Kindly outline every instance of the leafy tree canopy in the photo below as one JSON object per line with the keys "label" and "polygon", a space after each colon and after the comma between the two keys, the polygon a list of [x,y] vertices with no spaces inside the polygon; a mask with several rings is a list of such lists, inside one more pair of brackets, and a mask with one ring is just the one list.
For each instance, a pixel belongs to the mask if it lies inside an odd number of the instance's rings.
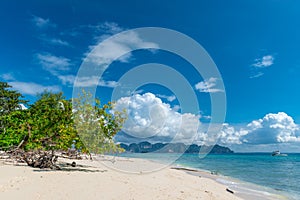
{"label": "leafy tree canopy", "polygon": [[66,100],[62,93],[53,93],[45,91],[44,93],[38,95],[38,100],[26,110],[20,110],[18,106],[23,101],[19,99],[22,95],[10,89],[9,85],[5,83],[1,83],[1,96],[0,103],[3,113],[0,118],[1,122],[0,137],[0,148],[6,148],[16,146],[25,150],[67,150],[72,146],[83,152],[94,153],[104,153],[109,152],[122,151],[122,149],[114,143],[113,138],[120,130],[125,118],[124,112],[112,112],[114,104],[110,103],[102,106],[97,98],[93,104],[89,102],[91,99],[91,94],[84,92],[77,99],[73,99],[73,106],[71,100]]}
{"label": "leafy tree canopy", "polygon": [[20,99],[24,97],[18,92],[14,90],[11,90],[11,86],[8,83],[4,82],[0,82],[0,115],[3,115],[11,112],[16,110],[17,109],[21,109],[20,104],[22,103],[26,104],[27,102],[27,101]]}

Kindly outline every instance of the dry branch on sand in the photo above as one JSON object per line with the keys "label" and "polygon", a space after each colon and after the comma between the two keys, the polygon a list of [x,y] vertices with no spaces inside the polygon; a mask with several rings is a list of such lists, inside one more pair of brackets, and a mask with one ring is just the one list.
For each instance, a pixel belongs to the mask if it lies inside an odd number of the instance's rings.
{"label": "dry branch on sand", "polygon": [[[29,166],[35,168],[46,169],[46,168],[55,170],[59,170],[62,168],[56,164],[58,160],[59,157],[70,159],[81,159],[81,157],[78,153],[70,151],[66,152],[58,152],[57,154],[53,151],[45,151],[41,150],[31,151],[25,151],[21,149],[16,148],[14,149],[0,152],[0,159],[12,160],[18,163],[25,163]],[[75,162],[72,162],[74,163],[70,164],[73,167],[77,166]]]}

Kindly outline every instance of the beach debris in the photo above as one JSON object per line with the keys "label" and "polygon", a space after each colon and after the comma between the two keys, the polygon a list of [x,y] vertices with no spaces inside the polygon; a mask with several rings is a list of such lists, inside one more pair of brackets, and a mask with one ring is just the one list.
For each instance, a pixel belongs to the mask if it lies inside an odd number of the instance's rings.
{"label": "beach debris", "polygon": [[54,164],[57,162],[58,156],[56,155],[51,151],[33,151],[29,152],[24,152],[23,154],[23,158],[27,165],[35,168],[39,168],[43,169],[44,168],[48,168],[57,170],[61,169],[58,165]]}
{"label": "beach debris", "polygon": [[194,172],[202,172],[200,170],[188,168],[182,167],[171,167],[171,169],[180,170]]}
{"label": "beach debris", "polygon": [[76,162],[73,161],[71,165],[72,167],[76,167]]}
{"label": "beach debris", "polygon": [[[77,151],[70,151],[70,149],[67,151],[57,150],[59,151],[49,150],[36,150],[24,151],[26,150],[20,148],[21,145],[17,145],[19,146],[13,146],[9,148],[8,147],[6,151],[0,151],[0,159],[5,161],[12,162],[17,164],[21,163],[25,163],[29,166],[36,168],[40,168],[43,169],[47,168],[55,170],[61,170],[61,166],[56,164],[58,160],[58,158],[73,159],[80,160],[84,158],[82,153],[82,155]],[[73,167],[77,167],[77,163],[74,161],[71,163],[66,163],[66,165],[69,165]],[[23,144],[23,142],[19,143]]]}
{"label": "beach debris", "polygon": [[228,188],[226,188],[226,191],[230,193],[234,194],[234,191]]}
{"label": "beach debris", "polygon": [[61,168],[56,164],[56,163],[58,159],[58,156],[54,154],[54,151],[44,151],[40,150],[32,151],[25,151],[21,149],[17,148],[15,149],[9,150],[4,153],[8,156],[7,159],[10,160],[15,161],[18,163],[25,163],[29,166],[36,168],[40,168],[42,169],[47,168],[54,169],[56,170]]}
{"label": "beach debris", "polygon": [[213,175],[218,175],[218,172],[216,171],[211,171],[210,173]]}
{"label": "beach debris", "polygon": [[76,162],[74,161],[70,164],[71,163],[66,163],[66,165],[69,165],[73,167],[76,167]]}

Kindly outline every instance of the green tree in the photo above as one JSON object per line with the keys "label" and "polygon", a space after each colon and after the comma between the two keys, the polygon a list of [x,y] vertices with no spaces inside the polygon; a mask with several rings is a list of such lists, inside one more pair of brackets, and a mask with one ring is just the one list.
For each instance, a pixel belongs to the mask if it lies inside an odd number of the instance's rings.
{"label": "green tree", "polygon": [[17,143],[22,137],[23,128],[26,112],[25,110],[21,110],[20,104],[25,104],[28,102],[24,100],[23,101],[23,97],[18,91],[12,90],[10,85],[5,82],[0,82],[0,147],[9,147],[17,144]]}
{"label": "green tree", "polygon": [[[0,147],[6,147],[17,146],[25,151],[30,150],[66,150],[76,143],[76,149],[80,149],[84,152],[93,153],[101,153],[123,151],[120,147],[114,143],[113,138],[120,130],[125,119],[125,112],[113,112],[113,104],[111,103],[101,106],[99,100],[91,98],[90,94],[85,92],[77,99],[73,99],[74,107],[71,101],[65,99],[62,93],[52,93],[46,91],[38,96],[38,100],[26,110],[20,110],[16,109],[9,112],[1,117],[4,127],[6,131],[0,134]],[[96,102],[93,104],[89,103],[92,99]]]}
{"label": "green tree", "polygon": [[55,149],[66,150],[70,147],[74,140],[78,141],[77,133],[73,126],[72,109],[72,103],[64,98],[62,93],[52,93],[47,91],[41,94],[40,93],[38,100],[34,104],[30,106],[29,110],[29,114],[27,122],[27,125],[30,130],[28,133],[28,138],[26,141],[25,149],[46,149],[44,150]]}
{"label": "green tree", "polygon": [[2,126],[2,130],[0,136],[0,148],[9,149],[7,148],[13,147],[17,147],[20,143],[25,137],[28,133],[27,123],[28,117],[28,111],[26,110],[16,110],[1,116],[0,118]]}
{"label": "green tree", "polygon": [[4,82],[0,82],[0,114],[1,116],[4,115],[21,108],[20,104],[24,103],[25,105],[27,102],[27,101],[20,99],[24,97],[17,91],[11,89],[11,87],[8,83]]}
{"label": "green tree", "polygon": [[124,112],[113,111],[113,103],[109,103],[101,106],[99,99],[94,99],[90,93],[83,91],[79,96],[79,98],[73,99],[74,115],[74,121],[76,129],[85,146],[89,153],[99,153],[116,152],[120,152],[124,150],[114,143],[113,138],[121,129],[126,117]]}

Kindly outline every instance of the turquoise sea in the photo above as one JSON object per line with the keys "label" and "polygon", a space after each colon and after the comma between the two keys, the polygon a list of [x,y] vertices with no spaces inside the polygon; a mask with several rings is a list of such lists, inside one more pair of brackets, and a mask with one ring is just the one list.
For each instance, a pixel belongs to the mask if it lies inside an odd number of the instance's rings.
{"label": "turquoise sea", "polygon": [[[220,175],[216,180],[231,187],[231,188],[247,193],[252,193],[253,190],[264,197],[268,193],[274,193],[286,196],[287,199],[296,200],[300,200],[300,154],[294,154],[290,153],[287,157],[274,157],[269,154],[271,153],[236,153],[232,154],[210,154],[203,158],[200,158],[198,154],[182,154],[173,164],[182,166],[200,169]],[[131,157],[139,157],[163,162],[180,156],[176,154],[162,154],[156,153],[134,154],[127,154],[127,153],[122,156]]]}

